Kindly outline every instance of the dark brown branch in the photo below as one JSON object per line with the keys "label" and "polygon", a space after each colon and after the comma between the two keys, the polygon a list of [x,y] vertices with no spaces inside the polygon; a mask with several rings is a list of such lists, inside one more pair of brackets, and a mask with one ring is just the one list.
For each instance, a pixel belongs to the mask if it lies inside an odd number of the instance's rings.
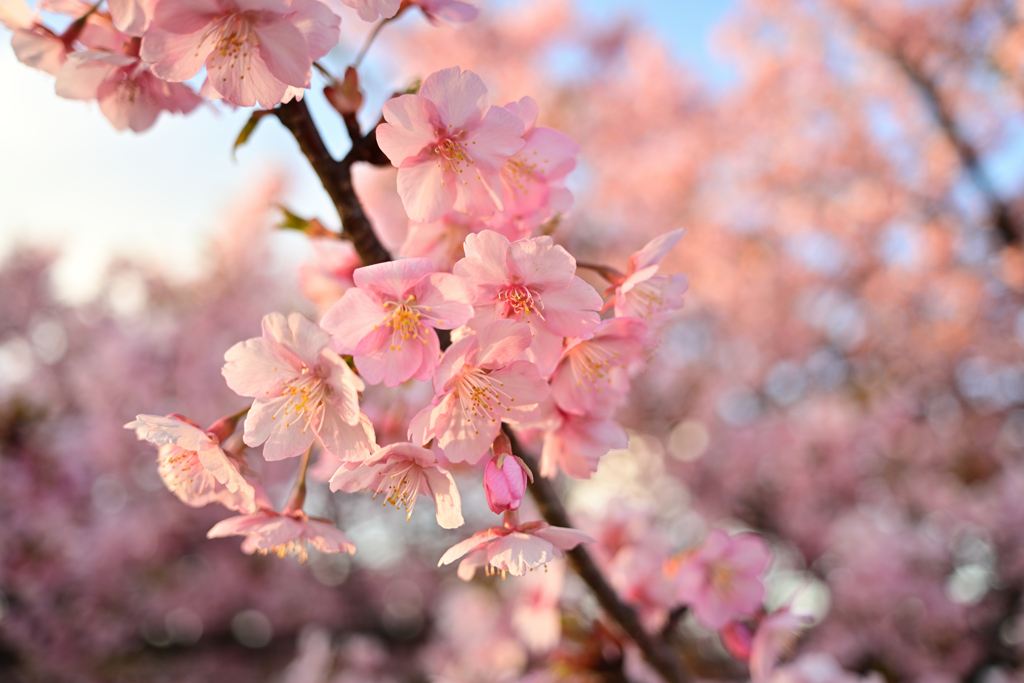
{"label": "dark brown branch", "polygon": [[[599,603],[609,616],[616,621],[641,650],[650,664],[670,683],[684,683],[689,680],[674,652],[662,641],[655,638],[645,630],[633,608],[623,602],[604,576],[588,551],[582,545],[566,552],[573,568],[593,592]],[[512,445],[512,451],[523,459],[531,470],[538,474],[529,485],[530,491],[545,521],[554,526],[572,528],[569,517],[551,481],[539,475],[538,463],[535,458],[524,450],[510,430],[506,430]]]}
{"label": "dark brown branch", "polygon": [[[351,241],[366,266],[391,260],[390,255],[379,241],[354,189],[351,177],[351,166],[354,161],[363,159],[353,158],[352,152],[341,162],[334,159],[328,151],[304,102],[295,100],[276,107],[274,112],[282,123],[296,139],[303,153],[309,161],[335,206],[342,223],[342,236]],[[364,151],[357,156],[372,157],[372,150]],[[353,151],[364,146],[353,144]],[[375,136],[372,142],[373,147],[377,147]]]}
{"label": "dark brown branch", "polygon": [[1007,204],[1000,198],[988,174],[981,163],[980,155],[961,129],[948,105],[944,100],[935,80],[929,75],[896,44],[886,38],[881,31],[866,18],[848,9],[846,13],[854,25],[860,29],[868,44],[894,64],[918,92],[943,136],[955,151],[962,167],[979,193],[983,196],[988,207],[989,218],[1002,244],[1011,245],[1019,243],[1023,237],[1021,228],[1014,219]]}

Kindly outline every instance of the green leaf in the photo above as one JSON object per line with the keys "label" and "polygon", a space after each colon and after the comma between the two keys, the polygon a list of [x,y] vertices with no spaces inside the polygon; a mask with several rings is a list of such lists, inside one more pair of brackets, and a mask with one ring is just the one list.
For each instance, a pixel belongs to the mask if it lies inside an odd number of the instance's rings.
{"label": "green leaf", "polygon": [[257,110],[254,111],[237,137],[231,150],[232,159],[236,161],[236,152],[238,148],[246,143],[256,128],[260,120],[265,116],[273,112],[269,110]]}

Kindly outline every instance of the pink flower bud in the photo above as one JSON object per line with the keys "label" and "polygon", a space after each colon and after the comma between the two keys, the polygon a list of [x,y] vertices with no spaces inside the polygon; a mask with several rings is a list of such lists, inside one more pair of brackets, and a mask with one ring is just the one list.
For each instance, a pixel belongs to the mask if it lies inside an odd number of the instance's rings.
{"label": "pink flower bud", "polygon": [[484,486],[488,505],[495,514],[500,514],[506,511],[519,509],[527,484],[527,475],[517,458],[503,453],[495,455],[486,465],[484,476]]}
{"label": "pink flower bud", "polygon": [[754,635],[753,629],[747,622],[731,621],[719,631],[719,636],[724,647],[732,656],[741,661],[749,661],[751,653]]}
{"label": "pink flower bud", "polygon": [[358,74],[354,68],[350,66],[346,71],[343,81],[332,86],[324,87],[324,93],[330,104],[342,115],[355,114],[363,104],[363,94],[359,88]]}

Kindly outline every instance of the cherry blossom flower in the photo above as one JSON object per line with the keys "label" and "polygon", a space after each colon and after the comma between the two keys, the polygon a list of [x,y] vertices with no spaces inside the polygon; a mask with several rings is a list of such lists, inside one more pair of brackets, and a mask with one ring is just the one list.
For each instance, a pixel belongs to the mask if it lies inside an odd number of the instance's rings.
{"label": "cherry blossom flower", "polygon": [[407,519],[411,518],[418,496],[428,496],[435,501],[437,522],[441,527],[449,529],[462,526],[464,521],[461,511],[461,498],[453,478],[448,471],[440,467],[432,451],[407,442],[390,444],[379,450],[363,462],[343,463],[330,480],[330,488],[334,491],[354,492],[366,489],[374,489],[374,499],[379,494],[385,495],[385,500],[396,507],[401,506],[407,510]]}
{"label": "cherry blossom flower", "polygon": [[765,591],[761,575],[770,561],[770,552],[761,537],[754,534],[742,534],[731,536],[718,528],[710,533],[701,546],[675,561],[675,576],[678,598],[685,604],[689,604],[697,617],[706,626],[717,631],[737,617],[753,615],[761,606]]}
{"label": "cherry blossom flower", "polygon": [[159,445],[159,473],[165,485],[183,502],[193,507],[200,507],[212,502],[218,502],[231,509],[246,513],[255,512],[255,489],[242,475],[238,462],[223,451],[220,445],[221,440],[213,428],[206,432],[185,418],[175,415],[164,417],[152,415],[138,415],[136,420],[126,424],[125,428],[134,430],[139,439]]}
{"label": "cherry blossom flower", "polygon": [[630,316],[650,320],[656,320],[667,312],[683,307],[683,294],[689,289],[686,275],[678,274],[669,276],[657,274],[659,263],[683,236],[684,230],[678,229],[663,234],[652,240],[639,251],[631,255],[625,276],[606,291],[605,295],[614,294],[614,308],[616,316]]}
{"label": "cherry blossom flower", "polygon": [[499,319],[479,332],[455,342],[446,352],[434,375],[435,396],[431,404],[413,418],[409,428],[410,439],[424,445],[434,437],[447,458],[453,462],[477,463],[488,450],[500,431],[502,422],[513,424],[536,419],[539,402],[548,396],[549,389],[533,363],[513,359],[529,346],[529,328]]}
{"label": "cherry blossom flower", "polygon": [[79,51],[71,54],[57,73],[56,94],[69,99],[97,100],[101,111],[117,130],[131,129],[139,133],[151,127],[162,110],[175,113],[189,113],[200,103],[201,99],[185,85],[161,80],[151,73],[148,66],[137,57],[130,54],[101,51]]}
{"label": "cherry blossom flower", "polygon": [[207,534],[207,538],[220,538],[236,535],[246,536],[240,549],[247,554],[259,553],[265,555],[272,552],[280,557],[294,556],[304,563],[308,556],[308,546],[311,545],[322,553],[341,553],[354,554],[356,549],[353,543],[327,519],[307,516],[301,509],[278,513],[268,509],[261,509],[253,514],[228,518],[216,524]]}
{"label": "cherry blossom flower", "polygon": [[519,589],[513,602],[511,624],[516,634],[531,652],[538,654],[549,652],[557,645],[561,634],[561,614],[559,603],[565,581],[565,562],[556,561],[546,565],[545,571],[528,574],[516,583]]}
{"label": "cherry blossom flower", "polygon": [[440,347],[436,329],[452,329],[463,325],[472,315],[468,289],[460,279],[448,273],[436,273],[428,259],[420,258],[388,262],[367,266],[354,271],[354,285],[325,315],[321,324],[332,335],[334,348],[340,353],[353,355],[356,366],[363,378],[371,384],[383,383],[392,388],[410,379],[429,380],[440,359]]}
{"label": "cherry blossom flower", "polygon": [[471,288],[475,315],[469,324],[472,329],[479,329],[493,321],[504,318],[528,325],[532,336],[528,358],[536,363],[545,377],[554,370],[560,356],[564,337],[581,337],[593,331],[601,321],[597,310],[601,308],[601,298],[595,290],[575,275],[576,260],[562,247],[555,245],[549,236],[511,242],[499,233],[488,230],[467,237],[465,244],[466,257],[454,265],[453,273],[466,279]]}
{"label": "cherry blossom flower", "polygon": [[435,221],[452,209],[480,218],[489,216],[503,207],[500,167],[524,145],[522,120],[502,107],[489,107],[487,89],[480,77],[456,66],[431,74],[425,79],[416,95],[403,95],[388,101],[383,108],[384,121],[377,129],[377,139],[381,149],[398,169],[398,189],[410,220],[422,222]]}
{"label": "cherry blossom flower", "polygon": [[346,5],[357,10],[359,17],[363,20],[369,22],[375,21],[379,18],[391,18],[396,15],[403,0],[340,0]]}
{"label": "cherry blossom flower", "polygon": [[157,3],[150,26],[142,40],[141,57],[151,64],[156,76],[172,82],[186,81],[196,75],[205,63],[210,84],[227,101],[240,106],[260,105],[268,109],[289,98],[288,87],[304,88],[309,86],[312,62],[324,55],[338,42],[340,19],[322,3],[315,0],[190,0]]}
{"label": "cherry blossom flower", "polygon": [[263,336],[238,343],[227,351],[222,372],[230,388],[240,395],[256,398],[245,420],[244,440],[247,445],[255,447],[266,442],[262,455],[268,460],[277,460],[298,455],[310,447],[316,437],[336,456],[344,460],[360,459],[369,455],[374,445],[372,425],[360,415],[357,393],[366,387],[339,355],[329,348],[330,335],[300,314],[294,312],[286,319],[281,313],[270,313],[262,319]]}
{"label": "cherry blossom flower", "polygon": [[408,232],[399,252],[402,257],[420,257],[429,258],[436,269],[450,272],[454,264],[465,255],[463,247],[466,237],[470,234],[489,228],[482,220],[457,212],[451,211],[435,221],[423,223],[414,221],[410,222]]}
{"label": "cherry blossom flower", "polygon": [[770,680],[779,661],[790,652],[802,631],[808,627],[811,619],[805,615],[794,614],[789,608],[782,608],[765,617],[758,626],[751,643],[749,666],[753,683],[765,683]]}
{"label": "cherry blossom flower", "polygon": [[564,556],[564,552],[582,543],[595,541],[592,537],[578,530],[551,526],[542,521],[488,528],[453,546],[439,560],[438,566],[447,565],[464,556],[458,568],[458,576],[465,581],[472,579],[477,567],[484,566],[488,573],[499,572],[520,576],[553,560]]}
{"label": "cherry blossom flower", "polygon": [[575,338],[567,341],[559,363],[551,379],[552,395],[560,410],[580,415],[597,414],[607,416],[617,407],[629,389],[629,375],[639,370],[643,363],[647,324],[636,318],[613,318],[604,321],[591,333],[582,338]]}
{"label": "cherry blossom flower", "polygon": [[490,219],[489,223],[502,226],[515,225],[517,230],[528,233],[552,216],[554,212],[566,212],[571,208],[573,201],[572,195],[564,186],[565,177],[575,168],[579,146],[567,136],[551,128],[535,126],[539,107],[531,97],[524,97],[520,101],[507,104],[505,108],[521,119],[526,131],[524,135],[525,145],[503,165],[500,172],[503,188],[503,210]]}
{"label": "cherry blossom flower", "polygon": [[583,416],[564,412],[555,408],[555,424],[544,433],[539,475],[549,478],[555,478],[559,470],[571,477],[587,480],[597,469],[600,458],[613,449],[627,448],[629,438],[622,426],[614,419],[598,416]]}
{"label": "cherry blossom flower", "polygon": [[484,486],[487,503],[492,512],[499,514],[520,508],[526,488],[528,475],[532,481],[532,474],[520,459],[512,454],[509,439],[504,433],[499,433],[493,445],[494,455],[487,463],[484,473]]}

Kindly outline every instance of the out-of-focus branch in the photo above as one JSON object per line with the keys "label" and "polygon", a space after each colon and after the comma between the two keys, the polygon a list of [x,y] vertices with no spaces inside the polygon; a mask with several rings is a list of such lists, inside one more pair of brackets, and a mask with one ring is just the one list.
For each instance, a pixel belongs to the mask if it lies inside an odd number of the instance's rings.
{"label": "out-of-focus branch", "polygon": [[962,166],[977,190],[984,198],[988,208],[989,218],[1001,242],[1005,245],[1018,244],[1023,237],[1021,228],[1014,219],[1007,204],[1000,198],[988,174],[981,163],[979,152],[970,142],[958,124],[950,108],[944,99],[935,80],[895,42],[887,38],[882,31],[868,19],[843,3],[835,3],[838,8],[860,32],[866,43],[893,63],[914,87],[929,110],[937,126],[947,141],[954,149]]}
{"label": "out-of-focus branch", "polygon": [[351,241],[366,266],[387,261],[392,258],[377,237],[352,184],[351,166],[354,161],[368,161],[375,164],[377,156],[381,155],[374,133],[353,142],[353,148],[343,161],[336,161],[328,151],[305,103],[295,100],[278,106],[274,111],[280,121],[296,139],[302,152],[306,156],[334,204],[342,223],[342,236]]}
{"label": "out-of-focus branch", "polygon": [[[641,623],[634,609],[623,602],[603,574],[588,551],[581,545],[566,552],[572,567],[590,588],[602,607],[619,625],[641,650],[650,664],[670,683],[684,683],[689,680],[679,659],[667,644],[648,633]],[[572,528],[569,517],[551,481],[541,476],[536,476],[528,486],[545,521],[554,526]],[[512,451],[523,459],[532,471],[539,472],[537,459],[524,450],[510,430],[506,430],[512,446]]]}

